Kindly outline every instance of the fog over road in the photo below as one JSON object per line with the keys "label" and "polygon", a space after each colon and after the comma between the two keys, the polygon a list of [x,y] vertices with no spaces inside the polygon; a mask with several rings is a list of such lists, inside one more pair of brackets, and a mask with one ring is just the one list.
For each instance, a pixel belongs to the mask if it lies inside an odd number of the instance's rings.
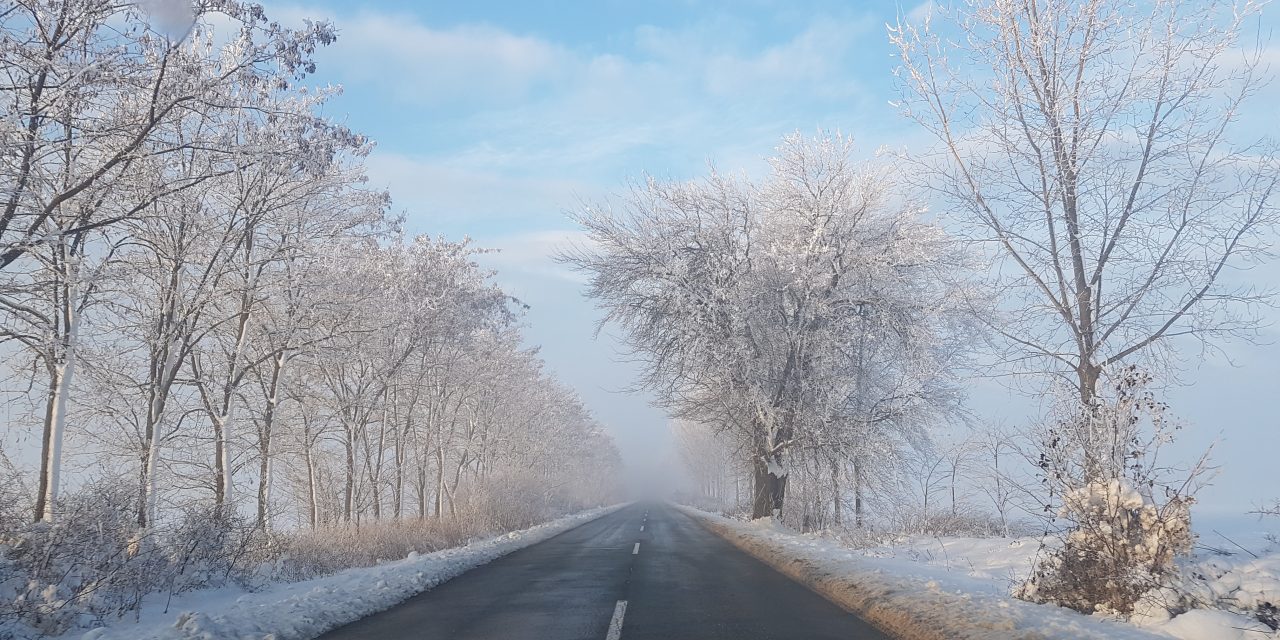
{"label": "fog over road", "polygon": [[363,619],[323,635],[323,640],[400,639],[668,640],[673,639],[728,640],[803,639],[888,640],[868,624],[746,554],[700,526],[694,519],[665,504],[635,504],[480,567],[384,612]]}

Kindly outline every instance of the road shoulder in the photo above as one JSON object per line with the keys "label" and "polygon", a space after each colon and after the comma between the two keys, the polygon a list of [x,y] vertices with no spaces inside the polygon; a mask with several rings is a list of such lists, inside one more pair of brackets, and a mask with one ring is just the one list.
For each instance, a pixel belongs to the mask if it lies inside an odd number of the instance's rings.
{"label": "road shoulder", "polygon": [[713,533],[893,637],[917,640],[991,639],[1028,640],[1168,640],[1165,635],[1047,605],[1041,605],[983,593],[969,593],[951,588],[937,575],[916,575],[906,563],[865,557],[822,538],[797,534],[770,524],[737,521],[678,504],[676,508],[690,516]]}

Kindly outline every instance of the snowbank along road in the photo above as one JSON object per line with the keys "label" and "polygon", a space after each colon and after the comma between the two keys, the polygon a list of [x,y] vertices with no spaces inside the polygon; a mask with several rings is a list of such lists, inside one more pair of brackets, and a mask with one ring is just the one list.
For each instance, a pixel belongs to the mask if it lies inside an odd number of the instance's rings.
{"label": "snowbank along road", "polygon": [[415,639],[664,640],[678,639],[725,640],[803,639],[888,640],[873,627],[710,533],[690,517],[667,505],[638,503],[485,565],[386,611],[337,629],[321,637],[326,640],[411,638]]}

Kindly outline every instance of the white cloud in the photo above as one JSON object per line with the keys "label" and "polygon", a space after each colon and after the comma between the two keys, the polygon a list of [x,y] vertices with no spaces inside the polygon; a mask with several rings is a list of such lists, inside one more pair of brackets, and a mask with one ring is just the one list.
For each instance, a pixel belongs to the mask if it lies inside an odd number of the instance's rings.
{"label": "white cloud", "polygon": [[322,67],[349,81],[379,84],[400,100],[424,105],[483,102],[497,108],[521,103],[539,88],[551,88],[554,100],[571,113],[605,103],[636,108],[675,100],[690,103],[708,95],[736,98],[748,103],[783,98],[791,91],[852,93],[856,90],[846,59],[861,37],[868,36],[874,21],[815,17],[808,27],[787,40],[759,48],[734,43],[744,40],[733,22],[715,21],[675,29],[641,26],[620,38],[632,42],[639,54],[631,58],[616,53],[576,50],[537,36],[517,34],[491,25],[466,24],[440,28],[422,23],[415,15],[366,11],[349,14],[296,6],[272,7],[272,15],[288,25],[318,18],[334,21],[339,30],[339,42],[318,54]]}
{"label": "white cloud", "polygon": [[578,285],[586,282],[585,276],[558,262],[554,258],[559,252],[583,245],[587,242],[584,232],[577,230],[541,230],[531,232],[483,238],[478,239],[478,245],[495,251],[484,256],[482,262],[498,271],[500,280],[504,281],[518,295],[522,295],[522,290],[527,289],[529,281],[546,278],[564,281]]}
{"label": "white cloud", "polygon": [[465,163],[379,151],[371,155],[367,163],[371,187],[390,189],[395,210],[408,211],[411,224],[425,224],[431,228],[465,222],[472,226],[477,219],[504,220],[517,226],[522,218],[539,225],[559,218],[562,211],[575,205],[580,198],[591,198],[599,195],[592,185],[570,179],[520,176],[490,169],[470,167]]}
{"label": "white cloud", "polygon": [[750,43],[749,28],[729,18],[672,28],[642,26],[608,39],[617,45],[604,50],[576,49],[547,39],[484,25],[433,26],[410,14],[328,11],[295,6],[270,8],[271,16],[292,25],[308,17],[332,20],[340,30],[339,42],[318,53],[320,76],[347,85],[348,94],[379,100],[378,109],[418,115],[403,139],[429,143],[419,152],[398,139],[382,140],[369,165],[375,185],[390,187],[399,207],[447,219],[458,214],[478,219],[535,213],[556,218],[581,195],[595,199],[642,172],[682,177],[702,172],[708,159],[724,169],[758,168],[782,135],[796,129],[848,128],[846,122],[820,121],[812,105],[838,113],[853,113],[861,88],[854,78],[857,47],[872,36],[874,21],[815,17],[799,30],[767,43]]}
{"label": "white cloud", "polygon": [[[679,29],[640,27],[630,34],[639,53],[579,52],[549,41],[480,25],[434,28],[407,16],[371,13],[336,15],[299,8],[275,9],[273,15],[290,24],[309,16],[333,19],[342,32],[338,43],[322,53],[321,70],[366,96],[384,89],[396,97],[386,108],[405,109],[404,102],[426,106],[422,121],[415,124],[417,139],[437,135],[456,142],[412,152],[398,140],[385,140],[367,163],[373,186],[390,188],[397,209],[409,211],[411,227],[457,235],[462,226],[500,222],[520,230],[563,226],[562,212],[584,199],[598,200],[621,188],[625,179],[645,171],[678,177],[701,172],[709,159],[723,168],[758,167],[781,135],[797,128],[811,129],[826,123],[796,120],[795,104],[819,94],[834,102],[852,101],[857,85],[840,65],[869,23],[815,19],[809,27],[768,47],[724,46],[713,30],[729,26],[705,24]],[[430,111],[447,99],[469,104],[453,112]]]}
{"label": "white cloud", "polygon": [[511,103],[521,100],[534,88],[554,80],[574,61],[572,54],[558,45],[535,37],[518,35],[487,25],[463,25],[447,28],[437,28],[422,24],[415,16],[367,11],[351,14],[340,14],[310,7],[284,6],[272,8],[272,17],[286,24],[299,24],[305,19],[324,19],[334,23],[339,33],[338,43],[316,54],[322,68],[351,82],[373,84],[402,100],[428,105],[481,102]]}
{"label": "white cloud", "polygon": [[936,12],[937,8],[933,0],[925,0],[911,9],[906,15],[908,24],[923,25],[930,21]]}
{"label": "white cloud", "polygon": [[718,23],[705,24],[678,30],[643,27],[637,29],[635,36],[639,48],[661,62],[664,72],[691,76],[711,96],[733,98],[787,94],[791,91],[801,91],[805,96],[852,97],[859,89],[849,73],[848,59],[861,39],[870,34],[874,23],[870,19],[852,20],[814,18],[807,27],[787,40],[754,49],[740,46],[726,48],[723,44],[726,36],[718,31],[726,27]]}

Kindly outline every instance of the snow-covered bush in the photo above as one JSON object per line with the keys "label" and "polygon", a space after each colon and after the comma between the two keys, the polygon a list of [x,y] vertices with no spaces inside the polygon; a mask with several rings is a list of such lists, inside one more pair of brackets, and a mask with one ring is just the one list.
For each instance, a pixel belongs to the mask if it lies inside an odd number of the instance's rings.
{"label": "snow-covered bush", "polygon": [[469,523],[460,520],[428,518],[366,523],[348,526],[295,531],[276,535],[273,541],[274,561],[269,569],[272,579],[291,582],[309,579],[356,567],[372,566],[384,561],[402,559],[412,553],[426,553],[463,544],[470,539],[490,532],[479,531]]}
{"label": "snow-covered bush", "polygon": [[997,515],[975,509],[967,509],[955,512],[943,509],[926,511],[916,508],[899,508],[891,514],[890,526],[895,531],[912,534],[935,536],[976,537],[981,538],[1005,536],[1010,527],[1001,521]]}
{"label": "snow-covered bush", "polygon": [[163,523],[142,532],[136,525],[136,491],[130,483],[102,481],[66,494],[58,503],[59,517],[53,522],[39,522],[7,527],[0,535],[0,619],[7,624],[21,624],[42,634],[54,634],[88,623],[99,622],[138,610],[145,595],[159,592],[173,594],[247,579],[253,561],[247,561],[252,550],[263,547],[262,537],[239,519],[216,515],[210,508],[187,508],[175,521]]}
{"label": "snow-covered bush", "polygon": [[528,474],[512,473],[489,478],[476,483],[456,498],[456,512],[462,519],[494,531],[520,529],[572,510],[570,505],[563,504],[564,497],[556,495],[553,485],[543,478],[532,477]]}
{"label": "snow-covered bush", "polygon": [[22,472],[13,466],[1,450],[0,453],[0,536],[15,529],[29,520],[32,512],[29,488],[24,484]]}
{"label": "snow-covered bush", "polygon": [[1190,554],[1195,540],[1189,521],[1197,477],[1204,469],[1204,460],[1191,469],[1179,472],[1158,465],[1159,447],[1172,440],[1172,431],[1178,428],[1164,417],[1165,406],[1149,391],[1150,377],[1129,366],[1116,376],[1113,395],[1070,415],[1045,432],[1040,467],[1051,497],[1058,500],[1056,514],[1063,522],[1061,546],[1043,556],[1029,579],[1018,587],[1015,595],[1026,600],[1053,603],[1088,613],[1129,615],[1142,598],[1172,584],[1177,576],[1176,558]]}
{"label": "snow-covered bush", "polygon": [[1063,498],[1062,515],[1073,523],[1061,548],[1050,554],[1038,565],[1032,578],[1020,586],[1017,595],[1026,600],[1054,603],[1081,611],[1128,614],[1145,594],[1167,583],[1176,573],[1174,558],[1190,552],[1194,541],[1190,528],[1189,499],[1177,496],[1161,505],[1144,496],[1123,478],[1092,482],[1068,492]]}
{"label": "snow-covered bush", "polygon": [[245,518],[224,514],[209,506],[192,506],[183,509],[177,521],[165,529],[162,541],[166,562],[167,592],[173,595],[196,589],[221,586],[229,582],[243,583],[249,576],[249,566],[270,549],[266,535]]}
{"label": "snow-covered bush", "polygon": [[3,563],[0,567],[0,618],[26,625],[41,633],[55,634],[79,623],[106,619],[136,609],[142,596],[152,591],[164,573],[165,561],[151,540],[138,537],[134,520],[136,508],[133,488],[106,481],[67,495],[59,504],[61,517],[54,523],[38,522],[5,532],[0,542]]}
{"label": "snow-covered bush", "polygon": [[269,557],[259,563],[273,580],[299,581],[333,573],[349,568],[369,566],[385,561],[401,559],[412,553],[422,554],[465,544],[475,539],[525,528],[593,505],[574,502],[545,489],[546,483],[532,483],[529,479],[509,478],[505,480],[495,478],[458,494],[453,511],[447,510],[443,517],[413,518],[362,523],[355,525],[278,533],[271,537]]}

